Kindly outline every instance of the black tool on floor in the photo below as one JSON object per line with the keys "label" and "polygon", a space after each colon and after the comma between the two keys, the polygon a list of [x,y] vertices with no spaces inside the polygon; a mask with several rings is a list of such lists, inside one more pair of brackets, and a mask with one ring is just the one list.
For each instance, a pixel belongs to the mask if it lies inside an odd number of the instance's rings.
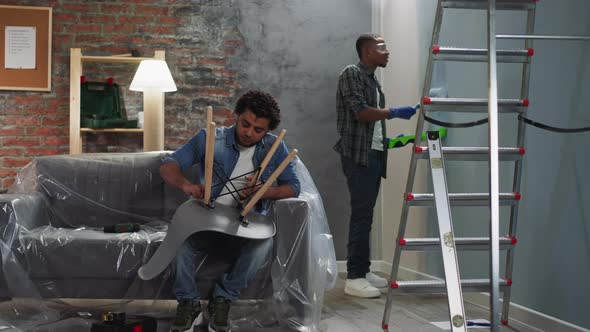
{"label": "black tool on floor", "polygon": [[101,322],[92,324],[91,328],[91,332],[157,332],[157,321],[154,317],[136,316],[127,318],[125,312],[109,312],[104,314]]}
{"label": "black tool on floor", "polygon": [[104,233],[119,233],[132,232],[136,232],[140,230],[140,225],[135,223],[123,223],[119,224],[111,225],[104,227]]}

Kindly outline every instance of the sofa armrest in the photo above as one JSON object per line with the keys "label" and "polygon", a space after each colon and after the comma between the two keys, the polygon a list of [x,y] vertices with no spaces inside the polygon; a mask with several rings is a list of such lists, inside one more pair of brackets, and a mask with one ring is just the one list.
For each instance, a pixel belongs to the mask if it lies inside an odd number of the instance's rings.
{"label": "sofa armrest", "polygon": [[4,299],[12,297],[12,291],[16,288],[26,290],[21,294],[26,294],[35,295],[34,291],[26,281],[26,273],[21,269],[15,254],[15,250],[19,245],[19,236],[24,231],[28,231],[35,228],[49,224],[49,219],[47,214],[46,205],[41,195],[37,194],[0,194],[0,298]]}
{"label": "sofa armrest", "polygon": [[18,230],[17,227],[23,227],[28,230],[43,226],[49,225],[50,223],[47,211],[47,205],[43,198],[40,194],[0,194],[0,227],[2,239],[4,241],[8,240],[7,235],[7,231],[13,232]]}

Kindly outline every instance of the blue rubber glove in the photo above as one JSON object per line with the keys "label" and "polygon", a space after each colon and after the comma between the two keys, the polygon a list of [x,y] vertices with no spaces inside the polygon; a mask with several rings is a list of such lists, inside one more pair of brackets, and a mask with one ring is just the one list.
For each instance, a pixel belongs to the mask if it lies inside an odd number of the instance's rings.
{"label": "blue rubber glove", "polygon": [[407,120],[411,118],[416,113],[416,109],[412,107],[408,106],[404,106],[404,107],[395,108],[393,107],[389,109],[389,114],[388,119],[399,118]]}

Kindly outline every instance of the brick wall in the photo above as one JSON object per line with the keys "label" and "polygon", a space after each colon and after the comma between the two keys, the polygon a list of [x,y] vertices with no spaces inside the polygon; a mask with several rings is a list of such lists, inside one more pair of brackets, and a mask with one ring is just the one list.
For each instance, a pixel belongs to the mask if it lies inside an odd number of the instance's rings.
{"label": "brick wall", "polygon": [[[124,54],[136,49],[143,56],[152,56],[155,49],[166,50],[166,59],[178,88],[178,92],[166,94],[166,149],[175,149],[204,125],[204,108],[209,103],[214,106],[215,122],[231,123],[231,112],[236,96],[241,93],[244,74],[240,73],[239,59],[244,47],[243,37],[237,28],[239,14],[229,1],[217,0],[174,0],[80,1],[68,0],[40,1],[5,1],[1,4],[14,5],[49,6],[53,8],[52,75],[52,92],[0,91],[0,192],[5,191],[13,183],[16,172],[36,156],[69,153],[69,60],[70,48],[81,48],[84,55],[105,55]],[[128,91],[128,86],[136,69],[134,65],[84,64],[84,75],[91,81],[103,81],[112,76],[120,86],[124,112],[132,118],[141,107],[142,97],[140,93]],[[84,152],[113,152],[141,150],[142,137],[136,134],[84,134]]]}

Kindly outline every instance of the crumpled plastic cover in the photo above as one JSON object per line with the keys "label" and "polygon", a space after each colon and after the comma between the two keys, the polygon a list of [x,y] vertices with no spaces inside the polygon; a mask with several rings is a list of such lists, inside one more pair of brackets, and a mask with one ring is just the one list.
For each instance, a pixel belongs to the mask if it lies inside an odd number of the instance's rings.
{"label": "crumpled plastic cover", "polygon": [[[144,281],[137,276],[137,269],[149,259],[163,239],[176,207],[187,199],[182,192],[163,183],[157,169],[167,152],[152,153],[90,154],[75,156],[46,156],[35,159],[18,173],[15,183],[6,194],[0,194],[0,250],[2,261],[0,272],[0,331],[89,331],[92,323],[99,320],[106,311],[117,311],[160,318],[169,318],[174,315],[175,305],[173,290],[174,263],[154,280]],[[237,332],[266,327],[273,331],[318,331],[324,291],[334,286],[337,275],[335,252],[321,197],[305,165],[297,157],[294,161],[301,183],[300,197],[275,202],[270,212],[277,226],[274,252],[242,295],[241,299],[232,305],[231,318],[233,327]],[[230,265],[218,262],[216,257],[200,257],[196,274],[198,287],[205,298],[201,285],[208,285]],[[104,233],[103,227],[120,223],[140,223],[140,230],[132,233]]]}

